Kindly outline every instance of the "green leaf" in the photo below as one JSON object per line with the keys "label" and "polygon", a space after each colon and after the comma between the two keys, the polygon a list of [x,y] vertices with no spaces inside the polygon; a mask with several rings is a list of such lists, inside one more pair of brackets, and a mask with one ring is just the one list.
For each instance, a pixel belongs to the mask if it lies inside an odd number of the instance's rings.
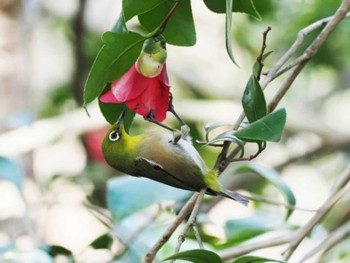
{"label": "green leaf", "polygon": [[193,249],[195,250],[190,250],[181,252],[171,256],[163,260],[163,261],[175,259],[178,260],[184,260],[189,261],[195,263],[223,263],[223,262],[219,256],[215,253],[211,251],[202,249]]}
{"label": "green leaf", "polygon": [[99,96],[104,90],[107,83],[115,80],[122,76],[134,64],[140,53],[144,42],[146,38],[136,33],[132,32],[121,33],[105,32],[102,38],[104,44],[96,57],[88,76],[84,90],[84,103],[85,105]]}
{"label": "green leaf", "polygon": [[260,119],[265,116],[266,116],[267,112],[267,107],[265,97],[262,89],[255,75],[252,75],[249,79],[242,97],[242,105],[244,109],[245,114],[249,122],[252,123]]}
{"label": "green leaf", "polygon": [[[291,206],[295,206],[296,202],[295,196],[289,186],[284,182],[280,176],[281,175],[274,170],[274,169],[255,163],[249,163],[251,164],[243,165],[241,166],[236,169],[235,172],[252,172],[257,174],[263,177],[271,183],[280,191],[284,198],[287,203]],[[290,216],[293,211],[292,209],[288,209],[286,219]]]}
{"label": "green leaf", "polygon": [[94,240],[94,241],[89,245],[95,249],[110,249],[112,244],[113,244],[113,238],[110,233],[105,233]]}
{"label": "green leaf", "polygon": [[123,0],[122,5],[125,21],[128,21],[135,16],[142,14],[149,11],[153,9],[163,2],[162,0]]}
{"label": "green leaf", "polygon": [[[181,46],[193,46],[196,42],[196,36],[194,23],[192,15],[191,4],[190,0],[183,0],[179,2],[179,5],[171,17],[163,33],[162,34],[165,39],[167,43],[174,45]],[[149,11],[140,15],[139,16],[139,21],[145,28],[151,32],[158,28],[173,6],[175,2],[171,0],[164,0],[161,4]]]}
{"label": "green leaf", "polygon": [[107,204],[114,217],[120,220],[146,208],[153,204],[169,200],[179,200],[184,199],[190,196],[191,192],[175,188],[144,178],[137,178],[129,176],[123,176],[114,178],[108,181],[107,190]]}
{"label": "green leaf", "polygon": [[233,63],[238,66],[235,60],[232,49],[232,8],[233,0],[226,0],[226,10],[225,33],[225,39],[226,49],[229,56]]}
{"label": "green leaf", "polygon": [[235,132],[234,135],[240,139],[248,142],[269,141],[278,142],[282,135],[283,130],[285,126],[286,118],[286,112],[284,108],[273,112],[258,120],[252,123],[246,127],[242,129]]}
{"label": "green leaf", "polygon": [[259,257],[255,256],[244,256],[239,258],[238,258],[233,261],[233,263],[266,263],[271,262],[284,263],[288,263],[285,261],[277,260],[266,258]]}
{"label": "green leaf", "polygon": [[[232,12],[238,12],[245,13],[253,17],[258,20],[262,20],[260,15],[256,9],[252,0],[233,0]],[[212,11],[216,13],[225,13],[226,11],[226,0],[204,0],[205,5]]]}
{"label": "green leaf", "polygon": [[118,104],[112,103],[104,103],[99,100],[99,105],[101,113],[102,113],[106,120],[108,122],[112,125],[117,121],[122,111],[125,110],[125,115],[123,119],[124,129],[128,132],[129,130],[135,115],[135,112],[126,107],[125,103]]}

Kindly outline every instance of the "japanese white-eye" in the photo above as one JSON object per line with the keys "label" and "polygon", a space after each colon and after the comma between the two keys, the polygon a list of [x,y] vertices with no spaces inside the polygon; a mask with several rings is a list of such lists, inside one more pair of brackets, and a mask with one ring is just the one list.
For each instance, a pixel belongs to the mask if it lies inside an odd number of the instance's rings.
{"label": "japanese white-eye", "polygon": [[244,205],[248,204],[247,198],[235,192],[225,189],[217,179],[217,172],[208,168],[199,154],[190,141],[182,138],[175,142],[173,135],[165,132],[150,132],[134,136],[130,136],[125,130],[122,121],[123,113],[117,122],[112,126],[106,134],[102,144],[102,150],[107,163],[114,168],[122,172],[133,176],[144,177],[178,188],[197,192],[204,188],[207,188],[206,193],[212,195],[221,195],[232,199]]}

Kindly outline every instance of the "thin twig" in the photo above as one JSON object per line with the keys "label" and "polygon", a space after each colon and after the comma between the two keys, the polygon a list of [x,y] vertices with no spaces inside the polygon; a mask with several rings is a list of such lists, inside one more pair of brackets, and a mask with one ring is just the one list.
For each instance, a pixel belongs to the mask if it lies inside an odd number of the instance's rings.
{"label": "thin twig", "polygon": [[333,247],[340,242],[346,238],[350,233],[350,222],[348,222],[337,229],[325,238],[321,243],[311,250],[301,258],[298,262],[298,263],[302,263],[307,261],[306,260],[317,254],[323,252],[321,251],[326,251]]}
{"label": "thin twig", "polygon": [[199,194],[195,192],[192,196],[187,202],[181,210],[172,224],[157,242],[146,255],[145,258],[145,263],[152,263],[155,257],[155,256],[159,250],[169,239],[174,232],[183,221],[186,217],[191,211],[195,204]]}
{"label": "thin twig", "polygon": [[260,54],[257,59],[258,64],[259,66],[256,78],[260,81],[260,77],[264,66],[263,59],[265,50],[267,46],[266,43],[267,35],[268,33],[271,29],[271,27],[268,27],[263,33],[263,38],[261,50]]}
{"label": "thin twig", "polygon": [[200,248],[200,249],[204,249],[204,246],[202,241],[201,238],[197,223],[196,220],[194,223],[193,221],[192,227],[194,234],[196,238],[198,244]]}
{"label": "thin twig", "polygon": [[193,225],[195,223],[196,219],[199,209],[201,202],[205,194],[206,190],[206,187],[199,192],[199,193],[194,206],[192,210],[191,214],[186,224],[178,237],[178,242],[176,247],[174,253],[175,254],[179,252],[182,244],[185,240],[185,238],[189,230]]}
{"label": "thin twig", "polygon": [[248,253],[259,249],[278,246],[281,245],[288,243],[293,238],[293,234],[287,234],[285,235],[284,235],[268,239],[261,240],[245,244],[239,245],[241,246],[236,246],[223,250],[219,251],[218,254],[221,258],[223,261],[228,260]]}
{"label": "thin twig", "polygon": [[[297,231],[295,236],[291,242],[288,248],[284,254],[284,258],[286,261],[289,260],[292,255],[298,247],[302,241],[313,228],[317,224],[321,221],[324,217],[342,197],[350,191],[350,184],[348,184],[340,189],[339,190],[337,186],[325,202],[318,210],[316,214],[308,221],[306,225],[301,228]],[[350,168],[348,167],[345,172],[341,176],[338,185],[343,187],[346,179],[347,181],[350,177]]]}

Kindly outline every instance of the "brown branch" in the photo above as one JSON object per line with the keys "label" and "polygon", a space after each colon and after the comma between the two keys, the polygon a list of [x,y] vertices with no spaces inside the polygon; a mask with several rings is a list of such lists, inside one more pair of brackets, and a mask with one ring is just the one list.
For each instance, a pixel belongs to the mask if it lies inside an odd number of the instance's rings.
{"label": "brown branch", "polygon": [[323,251],[326,251],[333,247],[340,242],[346,238],[350,233],[350,222],[348,222],[334,231],[334,232],[328,235],[321,243],[311,250],[301,258],[298,262],[298,263],[307,262],[305,261],[318,253],[319,253]]}
{"label": "brown branch", "polygon": [[319,208],[317,212],[306,224],[306,225],[299,229],[296,233],[293,239],[292,239],[288,248],[284,254],[284,260],[288,261],[298,247],[302,241],[308,234],[327,214],[340,199],[346,194],[350,191],[350,184],[348,184],[350,177],[350,167],[348,167],[336,183],[334,189],[328,198],[323,205]]}
{"label": "brown branch", "polygon": [[259,66],[257,74],[256,78],[257,76],[258,81],[260,81],[260,77],[264,66],[263,60],[263,56],[266,48],[267,47],[266,42],[268,32],[271,30],[271,27],[268,27],[263,33],[263,38],[261,50],[260,54],[257,59],[258,64]]}
{"label": "brown branch", "polygon": [[174,232],[183,221],[186,217],[191,211],[195,204],[198,197],[199,193],[196,193],[192,195],[192,196],[187,202],[181,210],[172,224],[157,242],[146,255],[145,258],[145,263],[152,263],[156,255],[159,250],[169,239]]}

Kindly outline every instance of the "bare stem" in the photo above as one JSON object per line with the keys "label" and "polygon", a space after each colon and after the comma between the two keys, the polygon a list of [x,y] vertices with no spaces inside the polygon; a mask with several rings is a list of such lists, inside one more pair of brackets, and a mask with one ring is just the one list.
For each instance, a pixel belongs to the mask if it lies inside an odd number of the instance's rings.
{"label": "bare stem", "polygon": [[186,217],[191,211],[195,204],[199,194],[195,192],[192,196],[187,202],[181,210],[172,224],[166,231],[158,241],[146,255],[145,258],[145,263],[152,263],[155,257],[155,256],[159,250],[169,239],[174,232],[183,221]]}

